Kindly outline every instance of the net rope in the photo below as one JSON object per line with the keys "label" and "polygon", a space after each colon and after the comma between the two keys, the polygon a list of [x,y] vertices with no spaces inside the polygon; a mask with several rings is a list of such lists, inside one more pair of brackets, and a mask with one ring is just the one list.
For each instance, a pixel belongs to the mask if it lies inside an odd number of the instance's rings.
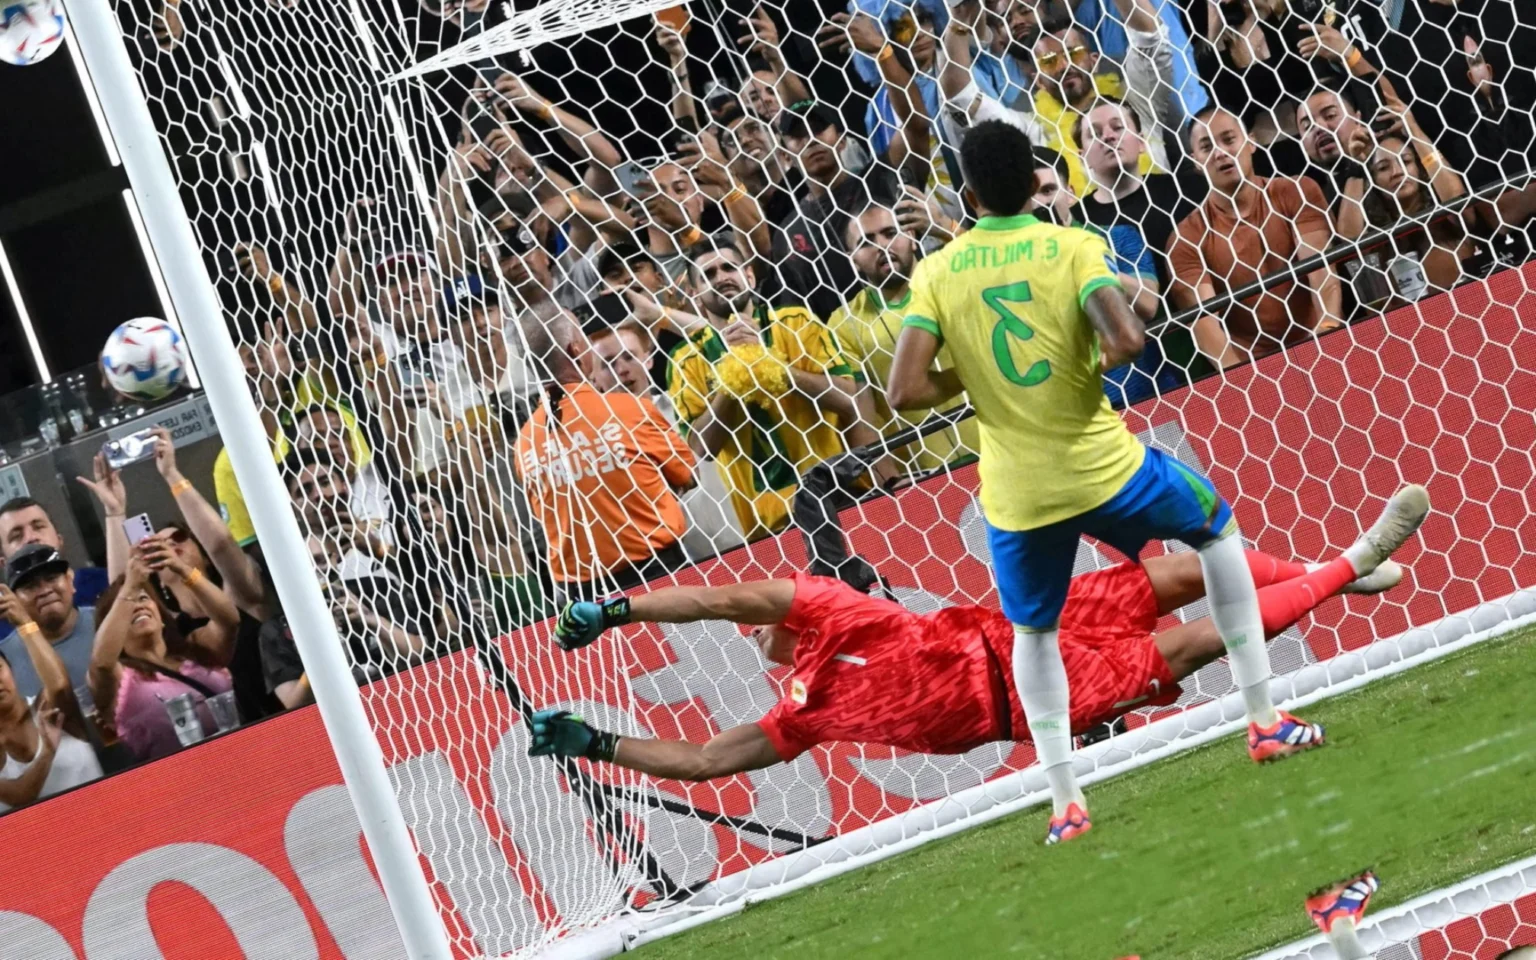
{"label": "net rope", "polygon": [[[788,575],[808,560],[791,518],[794,489],[818,463],[924,420],[893,416],[882,398],[910,269],[971,224],[955,150],[971,124],[996,116],[1029,131],[1044,159],[1037,215],[1098,229],[1149,328],[1150,353],[1105,385],[1142,439],[1210,472],[1256,545],[1289,559],[1329,560],[1402,480],[1460,491],[1427,526],[1415,586],[1320,617],[1274,641],[1274,671],[1283,674],[1536,583],[1518,548],[1531,533],[1522,493],[1531,473],[1532,380],[1515,359],[1536,332],[1513,308],[1528,294],[1531,110],[1530,28],[1499,0],[1468,10],[1354,4],[1152,4],[1142,0],[969,4],[768,0],[762,4],[552,1],[521,9],[490,1],[117,0],[120,22],[290,491],[413,830],[453,917],[449,935],[470,956],[532,951],[631,911],[684,913],[701,885],[1030,766],[1028,744],[995,744],[947,758],[839,743],[725,782],[681,785],[579,760],[528,758],[527,716],[558,705],[609,731],[698,741],[764,715],[789,684],[731,624],[626,629],[573,656],[554,647],[549,619],[565,598],[599,598],[643,583],[719,583]],[[847,542],[898,599],[917,610],[995,601],[974,474],[974,418],[868,458],[838,506],[895,480],[842,522]],[[1213,152],[1191,115],[1220,105],[1263,174],[1294,185],[1268,194],[1278,213],[1218,263],[1220,227],[1197,217]],[[1233,690],[1221,661],[1187,680],[1178,705],[1129,715],[1133,728]],[[1425,445],[1421,417],[1439,417],[1458,449]],[[218,491],[235,530],[240,496],[231,474]],[[1077,573],[1119,560],[1085,542]],[[1157,174],[1117,196],[1112,170]],[[738,419],[727,438],[705,427],[721,410]],[[1308,256],[1345,247],[1329,271]]]}

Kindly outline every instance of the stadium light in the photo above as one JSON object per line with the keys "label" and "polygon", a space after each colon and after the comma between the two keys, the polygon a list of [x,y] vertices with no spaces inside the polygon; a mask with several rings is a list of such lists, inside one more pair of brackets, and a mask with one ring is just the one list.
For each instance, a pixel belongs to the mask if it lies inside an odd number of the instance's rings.
{"label": "stadium light", "polygon": [[32,354],[35,368],[42,383],[51,380],[51,374],[14,273],[3,244],[0,242],[0,275],[2,275],[13,305],[18,315]]}
{"label": "stadium light", "polygon": [[[185,335],[164,281],[159,262],[145,229],[141,212],[131,189],[124,189],[123,198],[160,303],[164,320],[185,339]],[[188,350],[186,367],[189,386],[196,389],[201,386],[193,358]]]}

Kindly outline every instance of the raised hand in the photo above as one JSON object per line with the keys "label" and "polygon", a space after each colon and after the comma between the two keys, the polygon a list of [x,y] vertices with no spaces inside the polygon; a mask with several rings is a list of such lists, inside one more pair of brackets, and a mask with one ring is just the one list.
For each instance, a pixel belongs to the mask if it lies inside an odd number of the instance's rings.
{"label": "raised hand", "polygon": [[49,753],[55,753],[63,734],[63,714],[57,707],[50,707],[41,711],[38,716],[39,728],[43,744]]}
{"label": "raised hand", "polygon": [[674,69],[686,63],[686,49],[683,35],[669,24],[657,19],[656,24],[656,41],[668,58],[670,64]]}
{"label": "raised hand", "polygon": [[184,563],[168,538],[158,535],[154,535],[140,542],[136,550],[150,571],[157,573],[169,573],[180,580],[185,580],[189,573],[189,567]]}
{"label": "raised hand", "polygon": [[760,4],[749,18],[743,18],[739,21],[749,31],[737,40],[739,46],[743,47],[748,54],[755,53],[763,56],[771,62],[780,56],[781,50],[778,28],[771,17]]}
{"label": "raised hand", "polygon": [[173,484],[182,478],[177,465],[174,442],[170,433],[165,427],[156,427],[153,432],[157,442],[154,454],[154,459],[157,470],[168,484]]}
{"label": "raised hand", "polygon": [[1299,54],[1305,58],[1319,57],[1336,62],[1343,62],[1352,44],[1338,29],[1324,24],[1310,23],[1301,23],[1301,29],[1312,32],[1313,36],[1304,36],[1299,39],[1297,47]]}
{"label": "raised hand", "polygon": [[[735,184],[716,134],[706,131],[699,134],[696,139],[684,141],[678,148],[678,163],[691,173],[697,186],[704,192],[727,191]],[[714,192],[715,199],[719,199],[719,192]]]}
{"label": "raised hand", "polygon": [[525,82],[518,76],[509,72],[499,75],[492,86],[513,108],[522,112],[541,113],[547,109],[546,101],[528,88]]}
{"label": "raised hand", "polygon": [[94,480],[77,476],[77,481],[90,490],[102,506],[106,516],[119,518],[124,515],[126,506],[126,490],[119,473],[108,465],[103,454],[98,453],[93,460],[93,468]]}
{"label": "raised hand", "polygon": [[34,622],[31,615],[25,608],[21,600],[6,585],[0,584],[0,615],[18,629],[23,626]]}

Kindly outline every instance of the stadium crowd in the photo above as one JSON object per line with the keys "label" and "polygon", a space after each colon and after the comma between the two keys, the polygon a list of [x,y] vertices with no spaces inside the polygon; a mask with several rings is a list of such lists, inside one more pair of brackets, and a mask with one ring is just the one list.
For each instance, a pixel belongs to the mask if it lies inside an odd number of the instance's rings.
{"label": "stadium crowd", "polygon": [[[323,275],[289,268],[253,234],[240,237],[222,284],[268,434],[361,684],[542,619],[567,598],[599,598],[788,528],[800,478],[815,465],[922,420],[893,412],[883,396],[914,266],[972,226],[956,147],[974,123],[998,119],[1025,131],[1037,148],[1034,218],[1097,231],[1148,334],[1143,356],[1104,378],[1113,405],[1130,405],[1527,259],[1531,249],[1532,33],[1501,0],[1407,0],[1389,8],[1302,0],[970,0],[857,1],[810,19],[801,5],[716,14],[679,8],[656,15],[647,43],[667,82],[665,153],[631,158],[553,78],[496,61],[458,72],[439,91],[452,143],[427,179],[438,229],[430,249],[375,197],[347,198],[335,210]],[[24,498],[0,506],[6,584],[0,610],[14,631],[0,642],[0,811],[181,748],[178,727],[227,728],[215,713],[231,694],[245,723],[313,700],[306,677],[227,455],[215,466],[216,505],[180,474],[168,436],[155,461],[181,513],[134,546],[120,528],[133,494],[103,462],[87,482],[108,522],[105,571],[71,571],[46,511]],[[975,456],[975,422],[964,420],[878,458],[866,485],[893,490]],[[198,12],[163,0],[154,37],[164,57],[197,40]],[[690,53],[690,35],[735,29],[737,76]],[[471,37],[490,3],[446,0],[425,18]]]}

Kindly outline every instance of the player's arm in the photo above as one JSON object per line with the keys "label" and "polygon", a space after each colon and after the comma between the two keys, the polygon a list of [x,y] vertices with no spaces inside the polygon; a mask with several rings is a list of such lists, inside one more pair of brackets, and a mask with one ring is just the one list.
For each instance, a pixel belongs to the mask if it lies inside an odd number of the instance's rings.
{"label": "player's arm", "polygon": [[930,409],[941,405],[962,394],[964,387],[955,369],[936,370],[933,365],[942,342],[935,329],[912,321],[924,319],[909,316],[899,336],[887,386],[887,403],[895,411]]}
{"label": "player's arm", "polygon": [[1083,310],[1098,336],[1101,352],[1100,367],[1103,372],[1131,363],[1141,355],[1145,345],[1145,325],[1133,308],[1124,291],[1118,286],[1105,285],[1093,290],[1083,302]]}
{"label": "player's arm", "polygon": [[771,741],[758,724],[747,724],[728,729],[701,746],[690,742],[623,737],[593,728],[579,717],[563,710],[544,710],[534,714],[531,724],[532,743],[529,752],[531,756],[579,757],[611,763],[660,778],[685,781],[703,781],[770,766],[781,762]]}
{"label": "player's arm", "polygon": [[789,614],[795,592],[795,581],[788,579],[744,582],[716,587],[671,587],[632,596],[621,596],[601,603],[577,602],[568,604],[556,622],[555,640],[563,649],[572,650],[591,644],[608,628],[637,622],[686,623],[707,620],[720,620],[743,624],[766,625],[781,623]]}

